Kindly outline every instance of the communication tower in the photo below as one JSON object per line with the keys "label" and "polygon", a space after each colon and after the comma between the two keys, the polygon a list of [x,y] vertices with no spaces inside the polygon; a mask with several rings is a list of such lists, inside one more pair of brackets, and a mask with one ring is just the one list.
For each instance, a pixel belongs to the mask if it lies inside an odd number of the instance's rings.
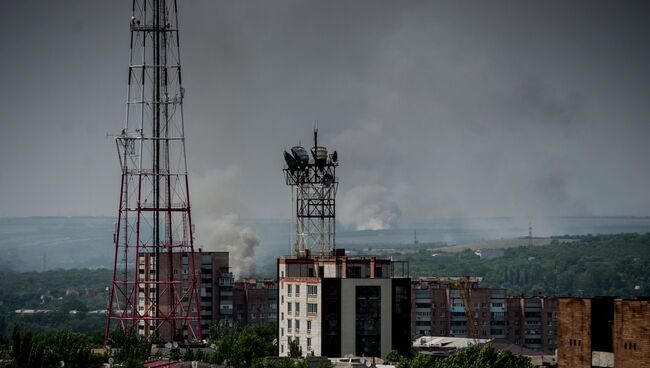
{"label": "communication tower", "polygon": [[148,337],[158,336],[165,340],[201,339],[200,304],[197,286],[184,133],[183,108],[184,89],[182,85],[179,47],[177,5],[175,0],[133,0],[130,27],[130,59],[125,124],[124,129],[115,138],[121,171],[119,210],[114,236],[115,252],[113,279],[108,302],[105,336],[107,343],[112,328],[118,327],[128,333],[137,333]]}
{"label": "communication tower", "polygon": [[302,257],[313,255],[327,256],[332,255],[335,248],[335,237],[336,193],[338,186],[338,179],[336,175],[336,168],[338,164],[338,155],[336,151],[330,154],[325,147],[318,145],[318,132],[317,128],[314,132],[314,144],[311,150],[311,159],[307,150],[303,147],[298,145],[291,148],[291,153],[284,151],[284,157],[286,164],[284,171],[287,185],[295,192],[295,219],[296,237],[294,250],[295,256]]}

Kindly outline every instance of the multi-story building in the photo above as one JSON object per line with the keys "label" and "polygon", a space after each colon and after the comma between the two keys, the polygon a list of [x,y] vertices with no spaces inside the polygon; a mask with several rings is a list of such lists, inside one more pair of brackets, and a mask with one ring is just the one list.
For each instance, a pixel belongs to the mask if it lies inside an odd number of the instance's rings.
{"label": "multi-story building", "polygon": [[614,354],[615,352],[614,366],[618,368],[650,368],[650,298],[640,298],[638,299],[618,299],[614,301]]}
{"label": "multi-story building", "polygon": [[557,356],[559,368],[587,368],[610,365],[599,362],[608,359],[613,363],[613,335],[614,297],[583,298],[561,297],[558,300],[558,345]]}
{"label": "multi-story building", "polygon": [[451,337],[471,337],[463,294],[468,298],[469,308],[476,332],[479,339],[505,340],[524,347],[542,351],[551,351],[555,349],[556,319],[556,303],[554,298],[544,297],[508,297],[505,288],[480,288],[480,278],[431,277],[412,280],[411,329],[415,335]]}
{"label": "multi-story building", "polygon": [[650,298],[624,299],[617,299],[611,297],[581,298],[563,297],[558,299],[558,340],[557,359],[559,368],[570,367],[574,368],[589,367],[646,368],[650,367]]}
{"label": "multi-story building", "polygon": [[505,289],[492,289],[479,287],[480,278],[468,278],[464,286],[460,286],[460,278],[438,277],[422,278],[412,281],[412,329],[415,335],[446,336],[453,337],[471,337],[468,328],[468,321],[462,288],[466,286],[469,305],[474,323],[478,334],[477,338],[505,338],[505,325],[504,306],[506,294]]}
{"label": "multi-story building", "polygon": [[348,355],[384,357],[389,351],[394,349],[406,354],[410,350],[411,340],[410,326],[410,277],[395,277],[395,261],[373,258],[348,258],[342,250],[337,250],[335,255],[314,257],[281,257],[278,261],[279,295],[279,354],[286,357],[289,352],[289,341],[297,341],[305,355],[336,357]]}
{"label": "multi-story building", "polygon": [[277,323],[278,313],[278,301],[277,284],[275,280],[265,279],[261,280],[251,279],[235,282],[234,287],[234,321],[242,326],[246,325],[268,323]]}
{"label": "multi-story building", "polygon": [[520,296],[518,297],[506,297],[506,340],[518,345],[539,351],[548,352],[554,351],[557,343],[556,339],[557,327],[557,300],[555,297],[537,296],[532,297]]}
{"label": "multi-story building", "polygon": [[[213,322],[232,319],[232,275],[229,271],[228,264],[228,252],[199,252],[194,253],[195,270],[199,271],[199,283],[201,327],[205,335]],[[190,259],[187,253],[163,253],[159,255],[160,266],[156,267],[155,256],[149,253],[139,255],[138,262],[138,274],[140,280],[154,280],[157,272],[164,276],[173,269],[173,280],[179,281],[177,293],[185,292],[191,279],[189,272]],[[157,329],[154,320],[146,322],[142,320],[138,326],[138,333],[147,336],[155,334],[161,337],[164,341],[179,340],[188,336],[187,326],[183,329],[181,337],[180,331],[172,331],[168,328]],[[156,287],[150,286],[144,286],[154,284],[141,284],[138,296],[138,309],[140,313],[147,313],[152,299],[157,297]],[[162,311],[171,311],[171,300],[161,300],[157,303]],[[197,308],[185,304],[181,308]]]}

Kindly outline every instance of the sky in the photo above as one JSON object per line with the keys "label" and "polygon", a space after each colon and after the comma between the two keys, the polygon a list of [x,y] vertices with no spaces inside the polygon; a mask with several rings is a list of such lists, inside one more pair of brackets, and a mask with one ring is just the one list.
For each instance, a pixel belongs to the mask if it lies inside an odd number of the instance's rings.
{"label": "sky", "polygon": [[[650,215],[649,181],[650,135],[650,24],[647,20],[650,4],[643,1],[343,1],[267,0],[233,1],[197,0],[179,2],[179,15],[187,152],[193,203],[199,214],[208,213],[242,218],[289,219],[291,193],[284,183],[282,151],[296,144],[309,142],[316,120],[319,128],[319,142],[339,153],[338,219],[345,225],[360,228],[396,227],[437,218],[515,216]],[[120,174],[114,141],[106,134],[119,132],[124,125],[129,48],[130,1],[40,1],[0,1],[0,76],[0,217],[39,216],[117,216]]]}

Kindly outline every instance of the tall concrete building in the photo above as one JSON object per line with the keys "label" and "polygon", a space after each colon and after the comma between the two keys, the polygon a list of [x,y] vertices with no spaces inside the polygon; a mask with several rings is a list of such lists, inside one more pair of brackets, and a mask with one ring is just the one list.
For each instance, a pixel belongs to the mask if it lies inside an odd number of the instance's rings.
{"label": "tall concrete building", "polygon": [[304,355],[339,357],[347,355],[385,357],[388,352],[394,349],[404,353],[409,352],[411,345],[411,331],[406,326],[410,326],[410,277],[397,277],[399,265],[391,260],[372,258],[348,258],[341,249],[332,256],[306,257],[281,257],[278,261],[279,293],[279,305],[280,317],[278,323],[280,356],[287,356],[289,352],[289,341],[296,341],[300,346]]}
{"label": "tall concrete building", "polygon": [[[231,323],[233,306],[232,289],[233,280],[229,269],[228,252],[199,252],[194,252],[194,263],[199,275],[200,314],[202,330],[207,332],[213,322],[222,321],[226,323]],[[154,254],[146,253],[138,255],[138,280],[156,280],[156,269],[161,274],[166,274],[170,268],[174,270],[173,279],[176,283],[175,294],[186,292],[190,278],[190,260],[187,253],[164,253],[159,255],[160,265],[156,267]],[[181,340],[186,339],[188,335],[187,328],[175,332],[164,326],[159,330],[155,331],[153,321],[140,321],[138,328],[138,333],[147,336],[154,334],[160,336],[164,341]],[[158,290],[149,283],[142,283],[138,289],[138,308],[141,314],[148,313],[152,299],[161,297]],[[166,300],[158,300],[159,307],[166,311],[174,309],[178,311],[184,308],[193,308],[186,303],[174,306],[170,298],[166,296]],[[166,292],[161,295],[173,295]]]}

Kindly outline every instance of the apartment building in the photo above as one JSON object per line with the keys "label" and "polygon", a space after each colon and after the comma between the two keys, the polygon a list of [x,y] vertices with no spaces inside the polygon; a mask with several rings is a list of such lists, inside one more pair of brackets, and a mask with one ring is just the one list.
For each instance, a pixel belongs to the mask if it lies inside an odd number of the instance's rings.
{"label": "apartment building", "polygon": [[387,259],[346,257],[341,249],[335,255],[314,257],[282,257],[278,260],[279,302],[278,340],[280,356],[287,356],[289,352],[289,341],[297,341],[305,355],[340,357],[348,355],[384,357],[392,349],[405,353],[411,349],[411,339],[410,327],[410,278],[396,275],[396,262]]}
{"label": "apartment building", "polygon": [[276,280],[266,279],[259,280],[255,279],[246,279],[246,280],[235,282],[233,291],[234,293],[234,322],[242,326],[255,324],[272,323],[277,323],[278,317],[278,292]]}

